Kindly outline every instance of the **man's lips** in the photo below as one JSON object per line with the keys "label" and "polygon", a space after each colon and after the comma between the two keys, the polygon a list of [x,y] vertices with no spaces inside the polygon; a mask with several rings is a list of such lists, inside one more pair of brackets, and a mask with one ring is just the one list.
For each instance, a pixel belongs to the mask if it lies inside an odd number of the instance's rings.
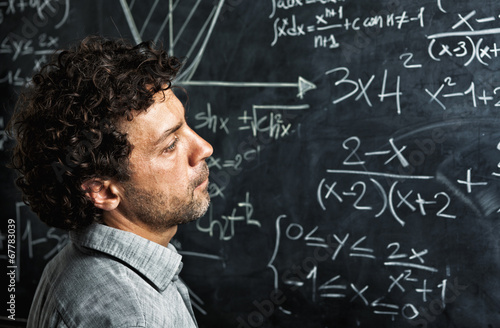
{"label": "man's lips", "polygon": [[208,184],[209,172],[208,166],[204,165],[199,179],[196,180],[194,185],[196,190],[197,189],[203,187],[203,188],[207,187]]}
{"label": "man's lips", "polygon": [[200,183],[196,188],[197,189],[201,188],[204,189],[208,186],[208,177]]}

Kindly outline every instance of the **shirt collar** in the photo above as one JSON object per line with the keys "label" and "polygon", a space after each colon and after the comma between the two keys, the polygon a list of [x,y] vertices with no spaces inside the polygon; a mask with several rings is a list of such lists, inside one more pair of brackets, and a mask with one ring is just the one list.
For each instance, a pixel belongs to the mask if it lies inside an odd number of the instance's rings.
{"label": "shirt collar", "polygon": [[167,248],[137,235],[133,233],[117,229],[100,224],[94,223],[84,229],[70,232],[70,237],[73,243],[80,246],[99,251],[114,257],[126,263],[143,275],[160,291],[164,291],[170,282],[176,279],[182,267],[181,260],[182,256],[178,254],[174,246],[169,244]]}

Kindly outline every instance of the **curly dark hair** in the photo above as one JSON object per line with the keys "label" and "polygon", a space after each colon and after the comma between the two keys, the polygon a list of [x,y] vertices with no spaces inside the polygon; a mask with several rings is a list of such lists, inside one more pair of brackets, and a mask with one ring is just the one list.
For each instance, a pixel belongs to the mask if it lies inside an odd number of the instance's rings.
{"label": "curly dark hair", "polygon": [[112,40],[97,36],[84,38],[78,45],[59,52],[36,74],[22,92],[8,126],[9,134],[17,140],[12,156],[11,166],[20,172],[15,184],[22,190],[24,202],[49,226],[70,230],[81,228],[102,219],[102,213],[86,196],[81,186],[84,181],[95,178],[125,181],[129,179],[129,156],[131,148],[126,135],[119,131],[119,121],[132,120],[134,112],[144,111],[154,103],[153,96],[157,93],[172,87],[172,81],[180,70],[182,65],[181,60],[166,53],[160,46],[155,47],[151,42],[144,42],[135,46],[123,39]]}

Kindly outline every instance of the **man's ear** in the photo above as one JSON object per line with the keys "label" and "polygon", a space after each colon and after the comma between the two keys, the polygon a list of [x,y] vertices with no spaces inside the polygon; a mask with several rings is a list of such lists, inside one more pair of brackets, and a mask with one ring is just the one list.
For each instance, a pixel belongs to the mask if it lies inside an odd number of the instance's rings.
{"label": "man's ear", "polygon": [[110,180],[106,180],[99,178],[93,178],[83,182],[81,187],[85,193],[86,197],[90,199],[96,207],[106,211],[110,211],[115,209],[120,202],[120,197],[118,189],[114,183]]}

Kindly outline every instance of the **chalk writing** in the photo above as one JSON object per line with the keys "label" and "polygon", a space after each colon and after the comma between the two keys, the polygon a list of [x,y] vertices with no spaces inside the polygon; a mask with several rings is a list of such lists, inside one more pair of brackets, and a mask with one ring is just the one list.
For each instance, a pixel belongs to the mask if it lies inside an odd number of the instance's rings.
{"label": "chalk writing", "polygon": [[12,70],[7,71],[5,76],[1,77],[0,78],[0,83],[4,83],[6,82],[11,85],[18,86],[18,87],[23,86],[29,81],[29,78],[21,76],[21,69],[17,69],[15,72],[11,71]]}
{"label": "chalk writing", "polygon": [[51,243],[55,242],[55,245],[47,253],[43,255],[43,259],[47,260],[53,256],[63,248],[67,243],[69,239],[66,234],[58,234],[54,228],[49,228],[45,236],[34,239],[33,236],[32,224],[30,220],[28,220],[22,234],[22,241],[27,242],[28,254],[28,258],[33,258],[33,250],[36,245],[46,243]]}
{"label": "chalk writing", "polygon": [[[457,215],[449,213],[451,198],[446,191],[440,191],[426,197],[419,191],[412,189],[403,189],[396,180],[390,186],[388,191],[382,187],[382,183],[376,179],[372,178],[364,180],[356,180],[349,188],[339,190],[337,186],[338,180],[336,179],[328,180],[324,178],[318,183],[317,196],[318,203],[325,212],[328,204],[335,203],[342,203],[345,201],[352,201],[352,206],[355,210],[362,211],[370,211],[374,213],[372,217],[378,217],[388,211],[398,223],[404,226],[405,222],[397,212],[401,207],[412,212],[418,212],[423,216],[428,215],[428,208],[431,207],[435,212],[436,217],[440,217],[450,219],[455,219]],[[355,175],[359,175],[386,176],[377,172],[355,171],[328,170],[328,173]],[[410,179],[428,179],[431,177],[423,176],[400,176],[401,178]],[[379,195],[380,200],[374,203],[372,197],[364,197],[369,195]],[[390,175],[391,179],[397,177],[396,175]],[[429,187],[422,186],[422,191]],[[367,199],[372,200],[367,203]]]}
{"label": "chalk writing", "polygon": [[[500,173],[498,172],[492,172],[492,175],[499,177],[500,175]],[[497,150],[499,150],[500,152],[500,141],[497,145]],[[497,167],[500,171],[500,161],[497,165]]]}
{"label": "chalk writing", "polygon": [[[398,14],[392,13],[378,14],[366,17],[345,17],[343,4],[337,7],[323,8],[314,15],[314,22],[307,21],[307,18],[301,18],[302,14],[310,14],[309,10],[302,12],[298,17],[294,14],[283,17],[276,17],[273,22],[273,39],[270,45],[273,46],[277,45],[279,40],[289,38],[304,37],[311,34],[314,35],[314,48],[327,48],[331,49],[338,48],[340,44],[334,34],[331,33],[327,36],[321,34],[325,31],[338,31],[339,34],[346,31],[358,31],[362,29],[367,29],[374,28],[378,29],[391,28],[401,29],[408,24],[416,24],[421,28],[425,26],[424,21],[424,15],[425,7],[420,7],[416,14],[411,13],[404,10]],[[285,5],[278,5],[277,9],[282,9],[287,10],[294,7],[301,6],[296,2]],[[276,14],[276,6],[273,6],[273,11],[269,18],[273,18]]]}
{"label": "chalk writing", "polygon": [[[350,98],[356,96],[353,100],[358,101],[362,97],[368,106],[372,107],[371,98],[367,92],[375,77],[375,75],[371,75],[369,79],[363,82],[360,78],[353,80],[350,76],[350,70],[346,67],[338,67],[325,72],[325,75],[330,75],[338,77],[334,84],[335,89],[340,89],[345,92],[345,93],[333,100],[333,104],[337,104]],[[397,114],[401,114],[401,97],[403,93],[401,90],[401,81],[400,76],[396,76],[394,91],[389,91],[388,80],[388,71],[384,70],[382,81],[380,88],[380,93],[377,94],[379,101],[383,102],[386,98],[395,97],[395,106]],[[336,95],[340,93],[336,90],[332,90],[332,95]]]}
{"label": "chalk writing", "polygon": [[[253,136],[257,136],[258,133],[265,133],[272,139],[279,139],[288,136],[291,132],[291,123],[287,120],[291,116],[274,112],[280,110],[286,111],[301,110],[309,108],[309,105],[285,106],[260,106],[254,105],[252,108],[252,115],[250,116],[244,111],[243,115],[237,119],[244,123],[239,128],[239,130],[250,130]],[[274,110],[262,116],[259,116],[263,109],[269,109]]]}
{"label": "chalk writing", "polygon": [[210,87],[208,86],[226,87],[263,88],[295,88],[298,90],[297,97],[302,99],[304,95],[307,91],[315,89],[316,85],[300,76],[299,75],[297,82],[240,82],[218,81],[180,81],[176,84],[184,86],[199,86]]}
{"label": "chalk writing", "polygon": [[[291,9],[297,7],[302,7],[318,3],[325,5],[337,4],[338,3],[345,2],[345,0],[272,0],[272,12],[268,18],[273,18],[276,12],[276,9],[285,10]],[[332,12],[335,16],[335,10],[330,10],[326,7],[327,15],[331,15]]]}
{"label": "chalk writing", "polygon": [[[48,55],[54,53],[53,47],[58,47],[59,43],[59,37],[53,37],[44,33],[38,36],[38,42],[34,42],[34,40],[16,40],[7,36],[1,43],[0,46],[0,54],[10,54],[12,61],[16,61],[20,56],[27,56],[37,55],[35,56]],[[35,46],[37,47],[35,50]]]}
{"label": "chalk writing", "polygon": [[[285,105],[252,105],[252,114],[248,114],[246,110],[243,111],[242,115],[237,117],[238,123],[230,122],[228,117],[222,117],[212,113],[211,105],[207,103],[207,108],[206,112],[200,112],[195,115],[195,121],[202,121],[194,126],[198,129],[205,128],[209,129],[213,133],[222,132],[225,134],[230,134],[229,126],[236,126],[238,130],[242,131],[246,130],[250,131],[254,137],[259,134],[264,133],[272,139],[278,139],[287,136],[291,133],[291,124],[288,120],[296,115],[285,112],[290,111],[308,109],[310,105],[293,105],[289,106]],[[263,117],[261,113],[265,113]],[[268,112],[263,111],[268,109]]]}
{"label": "chalk writing", "polygon": [[[355,136],[343,140],[342,147],[348,151],[342,164],[346,169],[327,169],[326,173],[334,177],[324,177],[318,182],[316,196],[320,208],[324,211],[333,204],[340,205],[350,201],[354,210],[372,212],[375,219],[388,211],[391,215],[401,226],[405,226],[405,222],[397,212],[401,210],[418,213],[423,217],[429,215],[431,209],[437,218],[450,219],[456,219],[458,214],[451,211],[453,199],[449,192],[435,188],[433,193],[428,193],[429,183],[437,178],[432,175],[416,175],[370,171],[366,170],[365,164],[369,164],[368,160],[373,160],[379,157],[385,166],[394,160],[398,160],[400,167],[408,167],[409,163],[404,154],[405,145],[398,147],[392,138],[388,142],[390,149],[373,152],[361,152],[361,139]],[[457,179],[457,185],[465,188],[466,193],[471,194],[474,188],[488,187],[488,181],[473,180],[472,169],[468,168],[464,179]],[[346,183],[346,176],[356,178],[350,185]],[[411,182],[411,188],[405,187],[405,181]],[[418,181],[422,181],[421,189],[417,189]],[[349,169],[354,166],[362,167],[362,169]],[[498,173],[492,172],[493,176]],[[385,183],[389,187],[384,187]]]}
{"label": "chalk writing", "polygon": [[221,117],[215,114],[212,114],[212,111],[210,103],[207,103],[207,108],[206,112],[200,112],[195,115],[196,120],[202,122],[194,126],[197,129],[204,128],[206,127],[214,133],[220,130],[229,135],[228,125],[229,118]]}
{"label": "chalk writing", "polygon": [[491,104],[495,107],[500,107],[500,98],[496,95],[500,92],[500,87],[494,87],[493,91],[483,88],[479,90],[474,81],[470,82],[467,88],[459,88],[454,80],[450,77],[446,77],[439,87],[434,90],[430,90],[426,87],[425,91],[429,97],[429,103],[437,104],[443,110],[447,109],[446,100],[455,98],[460,99],[466,99],[475,108],[482,106],[485,107]]}
{"label": "chalk writing", "polygon": [[[368,312],[377,315],[397,316],[407,319],[414,319],[423,314],[414,301],[401,304],[392,300],[406,294],[419,295],[420,302],[425,303],[432,299],[439,299],[444,307],[447,301],[448,293],[454,289],[448,284],[449,276],[439,278],[440,270],[428,262],[427,256],[432,252],[427,248],[409,246],[404,243],[396,241],[388,242],[385,248],[378,251],[369,245],[379,243],[364,235],[354,236],[349,233],[340,234],[335,232],[323,235],[318,232],[318,226],[306,229],[302,224],[290,222],[286,224],[287,216],[281,215],[275,220],[276,240],[273,254],[268,264],[274,275],[274,287],[281,290],[285,289],[308,296],[312,302],[327,301],[338,302],[343,300],[365,306]],[[345,262],[350,260],[352,266],[361,263],[379,268],[379,272],[387,277],[382,295],[377,295],[380,291],[380,286],[372,293],[370,281],[351,281],[339,270],[332,269],[331,265],[338,261]],[[297,247],[305,247],[302,260],[298,259],[285,261],[285,254],[278,256],[282,251],[284,243],[289,253],[291,243]],[[297,309],[285,302],[279,309],[283,312],[292,316]]]}
{"label": "chalk writing", "polygon": [[[498,15],[490,15],[483,17],[477,17],[477,11],[473,10],[465,14],[457,14],[457,19],[455,24],[451,26],[451,31],[432,34],[427,37],[429,41],[428,53],[431,58],[436,61],[440,61],[445,58],[461,59],[462,66],[468,66],[474,59],[483,65],[488,66],[490,61],[498,57],[499,50],[497,43],[493,40],[484,39],[485,37],[500,34],[500,28],[494,26],[498,19]],[[487,24],[485,29],[483,24]]]}
{"label": "chalk writing", "polygon": [[[196,225],[198,231],[209,234],[210,237],[213,237],[216,230],[219,230],[219,239],[224,241],[231,240],[236,234],[237,226],[235,222],[242,222],[246,225],[255,226],[259,228],[261,227],[261,223],[257,220],[253,218],[254,207],[250,201],[250,196],[247,191],[245,198],[242,202],[238,202],[237,206],[233,208],[230,214],[220,216],[220,220],[213,217],[212,210],[209,211],[208,217],[197,220]],[[208,220],[208,224],[204,222]]]}

